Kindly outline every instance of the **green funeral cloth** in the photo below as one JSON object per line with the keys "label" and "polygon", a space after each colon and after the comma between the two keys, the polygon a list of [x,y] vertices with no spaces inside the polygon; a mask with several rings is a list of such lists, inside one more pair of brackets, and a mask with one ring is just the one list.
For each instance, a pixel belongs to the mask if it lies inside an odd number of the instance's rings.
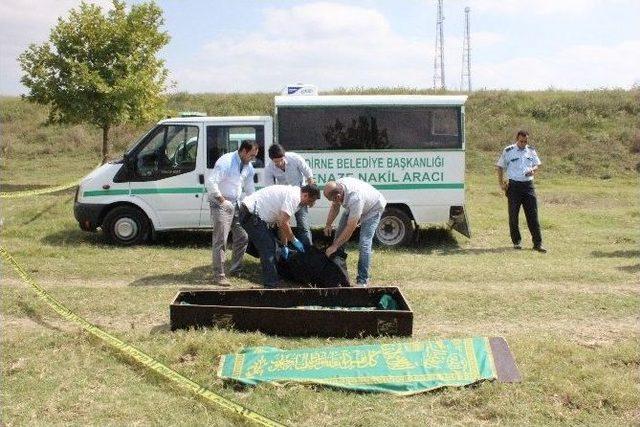
{"label": "green funeral cloth", "polygon": [[383,294],[378,303],[378,309],[383,310],[397,310],[397,303],[393,297],[391,295],[387,294]]}
{"label": "green funeral cloth", "polygon": [[258,347],[246,348],[242,353],[222,355],[217,373],[220,378],[234,380],[249,385],[267,382],[280,384],[293,382],[324,385],[352,390],[371,392],[385,392],[402,395],[413,394],[448,386],[464,386],[483,380],[491,380],[497,377],[488,338],[482,337],[472,338],[419,341],[406,343],[314,348],[285,351],[270,347]]}
{"label": "green funeral cloth", "polygon": [[351,306],[347,307],[335,306],[326,306],[310,305],[306,306],[304,305],[294,307],[299,309],[318,310],[337,310],[360,311],[388,310],[398,310],[398,305],[395,299],[391,295],[387,294],[383,294],[376,306],[372,306],[368,307],[364,306],[357,306],[355,307]]}
{"label": "green funeral cloth", "polygon": [[314,310],[336,310],[357,311],[373,311],[377,309],[374,307],[350,307],[328,306],[320,306],[314,305],[312,306],[296,306],[295,308],[299,309]]}

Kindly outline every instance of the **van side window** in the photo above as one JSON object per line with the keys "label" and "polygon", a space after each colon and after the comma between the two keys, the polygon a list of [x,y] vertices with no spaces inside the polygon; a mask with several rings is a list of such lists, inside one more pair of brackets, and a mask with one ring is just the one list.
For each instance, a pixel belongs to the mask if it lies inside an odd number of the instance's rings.
{"label": "van side window", "polygon": [[212,169],[219,157],[229,152],[237,151],[242,142],[246,140],[251,141],[256,141],[259,147],[259,151],[257,156],[253,163],[254,168],[260,168],[264,167],[264,126],[217,126],[213,125],[206,128],[207,136],[207,168]]}
{"label": "van side window", "polygon": [[446,109],[443,108],[439,109],[434,109],[432,113],[432,134],[435,135],[458,136],[459,132],[458,122],[459,120],[456,110],[452,109]]}
{"label": "van side window", "polygon": [[198,140],[199,130],[197,126],[177,125],[161,125],[156,128],[137,149],[135,172],[136,177],[140,180],[146,180],[161,179],[186,173],[195,170],[198,146]]}
{"label": "van side window", "polygon": [[355,106],[289,107],[278,107],[277,116],[277,128],[278,142],[288,150],[369,150],[462,148],[461,123],[460,108],[423,106]]}

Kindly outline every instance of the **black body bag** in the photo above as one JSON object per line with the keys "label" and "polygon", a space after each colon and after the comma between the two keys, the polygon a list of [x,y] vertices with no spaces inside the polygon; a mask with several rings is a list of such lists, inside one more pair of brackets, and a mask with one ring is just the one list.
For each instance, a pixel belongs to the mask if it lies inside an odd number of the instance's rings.
{"label": "black body bag", "polygon": [[319,287],[346,287],[350,286],[347,270],[346,261],[346,253],[342,250],[337,252],[330,258],[325,255],[324,251],[312,246],[303,253],[294,250],[290,250],[287,259],[279,259],[276,266],[279,275],[284,279],[304,286]]}

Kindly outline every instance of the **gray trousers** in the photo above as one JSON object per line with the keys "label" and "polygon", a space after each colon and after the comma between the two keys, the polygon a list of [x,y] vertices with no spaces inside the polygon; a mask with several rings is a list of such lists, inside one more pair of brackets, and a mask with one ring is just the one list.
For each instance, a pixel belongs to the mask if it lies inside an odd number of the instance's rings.
{"label": "gray trousers", "polygon": [[220,279],[225,277],[225,253],[228,236],[231,231],[232,237],[232,256],[230,269],[230,273],[238,272],[241,268],[241,263],[248,244],[248,238],[247,234],[240,224],[238,218],[238,210],[236,205],[228,201],[222,204],[213,200],[210,204],[211,222],[213,227],[212,234],[212,261],[213,275],[214,279]]}

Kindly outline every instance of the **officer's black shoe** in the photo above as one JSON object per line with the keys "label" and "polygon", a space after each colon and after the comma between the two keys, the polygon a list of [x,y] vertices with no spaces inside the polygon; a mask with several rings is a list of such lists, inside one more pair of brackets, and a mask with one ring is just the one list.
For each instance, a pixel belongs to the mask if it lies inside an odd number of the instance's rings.
{"label": "officer's black shoe", "polygon": [[513,246],[513,248],[517,250],[521,250],[522,249],[522,245],[519,243],[515,243]]}
{"label": "officer's black shoe", "polygon": [[246,276],[246,275],[243,269],[236,269],[238,270],[233,270],[229,272],[229,276],[239,278],[245,278]]}
{"label": "officer's black shoe", "polygon": [[533,250],[537,251],[541,253],[546,253],[547,251],[548,250],[541,245],[537,245],[533,247]]}

